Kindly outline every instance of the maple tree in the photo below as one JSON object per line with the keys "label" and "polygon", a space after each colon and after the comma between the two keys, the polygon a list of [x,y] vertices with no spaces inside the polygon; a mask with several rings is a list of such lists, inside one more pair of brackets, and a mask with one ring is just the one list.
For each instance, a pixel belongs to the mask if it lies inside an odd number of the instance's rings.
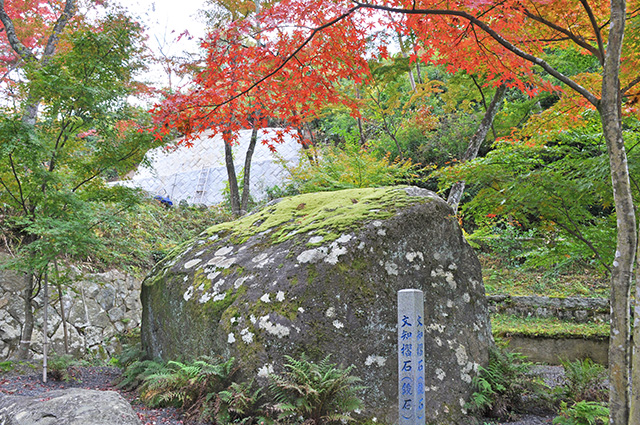
{"label": "maple tree", "polygon": [[[233,128],[248,127],[256,111],[263,121],[267,117],[279,118],[294,127],[314,116],[323,103],[344,103],[357,115],[357,103],[337,92],[333,83],[341,78],[362,83],[368,76],[367,57],[373,54],[387,55],[383,44],[377,53],[368,48],[372,35],[383,26],[403,35],[414,37],[422,52],[410,54],[411,60],[446,64],[450,69],[474,73],[479,66],[490,81],[533,94],[539,89],[556,90],[582,107],[598,110],[607,146],[617,221],[617,247],[612,269],[611,285],[610,394],[611,424],[640,424],[640,373],[633,373],[633,393],[628,386],[631,369],[640,371],[640,355],[629,356],[630,328],[629,308],[633,269],[636,257],[636,220],[621,123],[622,114],[638,112],[632,102],[624,103],[625,98],[637,98],[633,91],[640,79],[634,72],[640,61],[637,32],[625,34],[625,25],[638,26],[640,5],[637,0],[630,0],[627,11],[627,0],[569,2],[562,0],[523,1],[463,0],[452,2],[440,0],[368,2],[353,0],[285,0],[258,14],[260,43],[249,47],[242,42],[256,27],[243,20],[213,31],[203,45],[209,52],[206,69],[200,74],[197,89],[185,96],[168,99],[174,111],[163,118],[170,125],[187,121],[192,132],[213,128],[230,135],[227,139],[232,143]],[[570,77],[544,59],[548,48],[565,49],[571,46],[595,57],[600,65],[599,71]],[[543,78],[540,69],[555,79],[557,87]],[[640,348],[640,327],[635,327],[636,342]],[[388,19],[387,14],[394,14],[397,19]]]}
{"label": "maple tree", "polygon": [[141,124],[133,119],[145,115],[127,105],[125,99],[140,88],[132,76],[142,67],[141,27],[118,10],[107,9],[96,21],[88,22],[77,10],[77,2],[73,0],[62,2],[12,2],[10,6],[0,0],[0,19],[3,28],[0,49],[4,54],[1,64],[5,71],[2,86],[10,100],[0,112],[0,213],[3,235],[12,242],[15,257],[8,266],[25,272],[24,295],[24,320],[18,356],[23,358],[28,354],[33,326],[33,300],[49,265],[63,255],[80,256],[93,252],[101,244],[93,229],[102,219],[99,209],[101,202],[112,202],[126,208],[137,200],[132,191],[121,187],[107,188],[105,184],[106,171],[125,172],[140,161],[154,139],[140,132]]}

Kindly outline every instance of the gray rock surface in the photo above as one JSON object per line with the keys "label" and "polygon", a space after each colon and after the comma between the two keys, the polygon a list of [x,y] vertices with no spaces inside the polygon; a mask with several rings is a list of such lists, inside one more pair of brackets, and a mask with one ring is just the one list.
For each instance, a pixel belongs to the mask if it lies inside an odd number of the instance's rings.
{"label": "gray rock surface", "polygon": [[462,424],[464,407],[472,392],[471,380],[480,365],[487,365],[491,333],[479,262],[470,246],[465,241],[450,207],[433,192],[417,188],[393,188],[389,189],[362,189],[304,195],[285,199],[243,219],[213,227],[163,260],[144,281],[142,291],[143,312],[142,343],[150,356],[168,360],[215,354],[236,358],[244,377],[265,384],[269,373],[282,371],[284,355],[298,356],[303,352],[316,361],[331,353],[333,362],[346,366],[355,365],[355,372],[368,388],[362,393],[366,406],[361,416],[392,423],[397,421],[396,291],[406,288],[420,289],[425,293],[426,411],[432,424]]}
{"label": "gray rock surface", "polygon": [[69,389],[52,391],[35,397],[6,395],[0,394],[0,424],[5,425],[141,425],[140,421],[128,402],[117,393],[113,391],[101,391],[73,388]]}
{"label": "gray rock surface", "polygon": [[590,298],[568,297],[561,298],[555,297],[493,295],[487,297],[491,313],[499,313],[524,317],[540,317],[545,318],[554,317],[559,319],[583,323],[590,321],[609,322],[609,300],[604,298]]}

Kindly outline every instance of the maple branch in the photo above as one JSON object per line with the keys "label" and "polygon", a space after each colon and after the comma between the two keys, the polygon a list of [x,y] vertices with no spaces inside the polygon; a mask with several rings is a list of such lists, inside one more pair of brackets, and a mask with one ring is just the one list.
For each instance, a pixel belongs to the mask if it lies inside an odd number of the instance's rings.
{"label": "maple branch", "polygon": [[466,12],[447,9],[408,9],[364,3],[357,0],[352,0],[359,8],[363,8],[386,11],[396,13],[414,15],[426,15],[457,16],[468,20],[476,25],[506,49],[517,56],[543,68],[547,72],[554,77],[568,86],[581,95],[592,104],[597,107],[599,103],[599,99],[587,89],[557,70],[544,60],[526,52],[516,46],[490,27],[488,24],[480,20],[476,17]]}
{"label": "maple branch", "polygon": [[9,43],[12,48],[22,59],[29,60],[34,60],[35,57],[32,51],[21,42],[16,33],[14,25],[12,19],[8,15],[5,10],[5,0],[0,0],[0,20],[4,26],[7,36]]}
{"label": "maple branch", "polygon": [[55,24],[47,42],[43,55],[44,58],[48,58],[54,53],[61,34],[64,28],[73,16],[75,12],[75,0],[66,0],[64,9]]}
{"label": "maple branch", "polygon": [[[526,16],[566,36],[575,43],[584,48],[597,58],[602,66],[603,62],[603,50],[596,49],[596,48],[582,38],[577,36],[570,31],[546,19],[539,15],[535,14],[524,8],[524,12]],[[599,31],[596,31],[596,37],[598,38],[599,46],[602,49],[602,42]],[[582,2],[585,0],[579,0]],[[588,7],[588,3],[587,5],[584,7]],[[590,9],[588,11],[589,14]]]}
{"label": "maple branch", "polygon": [[[206,106],[214,108],[206,115],[209,115],[219,108],[247,94],[263,82],[275,75],[286,66],[289,62],[295,58],[297,54],[303,50],[305,46],[309,44],[317,34],[323,30],[332,26],[348,17],[356,11],[364,7],[362,6],[358,5],[351,8],[344,13],[329,21],[324,24],[313,29],[310,35],[290,54],[276,67],[270,72],[252,84],[247,88],[218,104],[210,105],[194,105],[193,108]],[[184,108],[189,109],[190,107]]]}
{"label": "maple branch", "polygon": [[601,34],[600,28],[599,28],[592,10],[587,1],[588,0],[580,0],[581,5],[582,4],[586,11],[595,34],[597,41],[599,54],[598,58],[601,65],[604,65],[604,60],[605,50]]}
{"label": "maple branch", "polygon": [[637,84],[640,83],[640,76],[633,80],[626,86],[621,90],[621,95],[624,95],[632,88]]}

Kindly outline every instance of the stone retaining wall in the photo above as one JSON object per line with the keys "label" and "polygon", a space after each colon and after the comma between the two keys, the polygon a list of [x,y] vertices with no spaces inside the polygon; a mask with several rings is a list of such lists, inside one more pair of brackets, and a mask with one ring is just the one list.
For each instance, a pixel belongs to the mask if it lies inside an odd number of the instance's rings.
{"label": "stone retaining wall", "polygon": [[[74,285],[64,287],[63,303],[68,325],[69,343],[69,353],[78,356],[88,355],[108,357],[118,349],[119,344],[115,337],[119,333],[139,327],[141,314],[140,293],[140,281],[132,276],[114,270],[104,273],[86,274],[76,273]],[[15,355],[20,339],[24,313],[23,288],[24,276],[12,271],[0,270],[0,360],[11,358]],[[49,352],[64,354],[63,331],[59,302],[56,288],[50,287],[51,304],[49,309],[48,334],[50,339]],[[35,323],[31,347],[31,357],[38,358],[42,356],[42,342],[43,309],[42,290],[35,300]]]}
{"label": "stone retaining wall", "polygon": [[545,318],[554,317],[559,319],[581,323],[592,321],[608,322],[610,310],[609,305],[609,300],[604,298],[580,298],[576,297],[558,298],[535,296],[526,296],[516,297],[505,295],[493,295],[487,297],[490,313],[493,314],[497,313],[517,316],[522,317],[536,317]]}

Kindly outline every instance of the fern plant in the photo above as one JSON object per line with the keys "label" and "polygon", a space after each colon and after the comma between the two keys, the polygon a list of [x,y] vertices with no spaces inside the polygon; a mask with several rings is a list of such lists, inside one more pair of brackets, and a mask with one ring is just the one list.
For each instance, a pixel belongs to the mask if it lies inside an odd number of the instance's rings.
{"label": "fern plant", "polygon": [[233,382],[228,388],[216,394],[211,395],[207,408],[203,413],[203,417],[209,417],[213,419],[215,424],[227,424],[260,425],[273,424],[274,422],[267,414],[269,410],[264,402],[264,398],[263,388],[254,388],[253,382],[247,382],[241,383]]}
{"label": "fern plant", "polygon": [[361,379],[350,374],[354,366],[343,369],[330,362],[330,355],[318,363],[311,362],[304,354],[297,360],[289,356],[285,356],[287,362],[284,366],[286,370],[280,375],[270,375],[272,382],[269,389],[275,394],[276,407],[280,412],[279,419],[286,421],[300,417],[316,425],[330,424],[340,421],[344,422],[352,420],[350,413],[362,407],[362,401],[356,394],[365,388],[357,384]]}
{"label": "fern plant", "polygon": [[200,419],[204,412],[213,411],[217,413],[218,408],[213,408],[209,405],[218,400],[215,395],[229,387],[237,369],[233,367],[234,359],[232,358],[226,361],[206,357],[191,363],[183,363],[175,361],[168,362],[165,369],[146,377],[141,387],[141,399],[151,407],[161,407],[170,406],[182,408],[188,418]]}
{"label": "fern plant", "polygon": [[561,361],[565,375],[565,381],[563,385],[556,388],[556,394],[560,401],[571,401],[575,402],[586,401],[591,401],[602,402],[608,400],[608,389],[604,383],[607,376],[604,366],[593,362],[590,358],[582,360],[577,360],[573,362],[565,361]]}
{"label": "fern plant", "polygon": [[609,422],[609,409],[601,403],[590,401],[580,401],[569,407],[565,401],[561,402],[559,415],[551,422],[555,425],[603,425]]}
{"label": "fern plant", "polygon": [[529,397],[528,403],[543,398],[547,386],[541,380],[531,374],[531,363],[525,361],[524,356],[496,347],[492,347],[489,352],[489,365],[485,368],[480,366],[478,375],[473,378],[472,383],[476,389],[468,406],[472,411],[492,417],[507,418],[523,408],[523,397]]}
{"label": "fern plant", "polygon": [[161,373],[166,370],[166,364],[151,360],[137,360],[128,364],[123,371],[116,385],[116,388],[128,391],[134,390],[140,387],[148,376]]}

